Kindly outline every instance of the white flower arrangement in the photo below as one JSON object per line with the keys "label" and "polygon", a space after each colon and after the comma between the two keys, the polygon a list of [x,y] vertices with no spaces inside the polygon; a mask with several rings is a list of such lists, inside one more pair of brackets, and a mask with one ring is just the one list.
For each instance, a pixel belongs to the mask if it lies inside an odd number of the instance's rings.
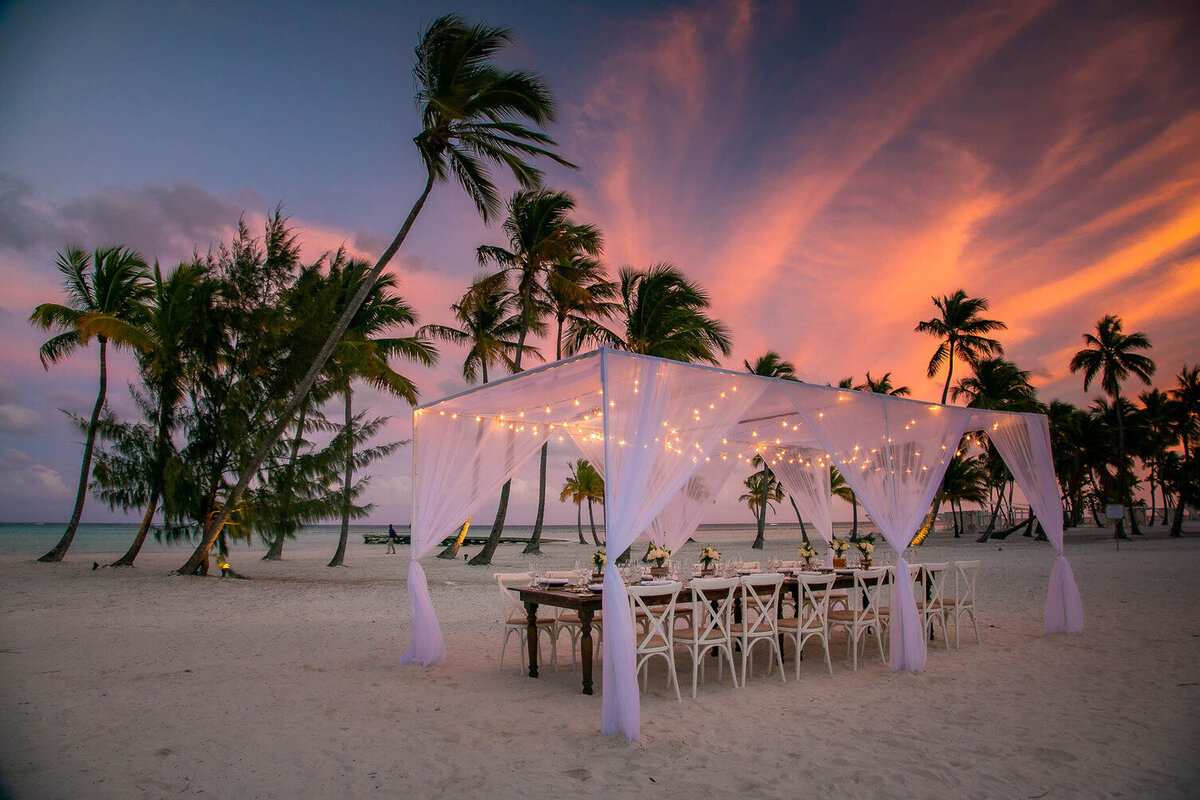
{"label": "white flower arrangement", "polygon": [[798,550],[798,557],[804,561],[806,565],[811,563],[817,556],[817,553],[810,542],[804,542]]}
{"label": "white flower arrangement", "polygon": [[839,538],[834,538],[830,544],[831,548],[838,557],[843,557],[850,547],[849,543]]}
{"label": "white flower arrangement", "polygon": [[874,544],[867,540],[861,540],[856,542],[856,546],[860,553],[865,557],[869,557],[874,549]]}
{"label": "white flower arrangement", "polygon": [[596,571],[602,571],[606,563],[607,559],[605,549],[597,549],[592,555],[592,562]]}
{"label": "white flower arrangement", "polygon": [[645,560],[655,562],[657,567],[662,567],[667,559],[670,558],[670,553],[666,549],[656,546],[649,549]]}
{"label": "white flower arrangement", "polygon": [[699,556],[700,563],[706,568],[711,566],[717,562],[720,558],[720,553],[714,547],[706,546],[701,549]]}

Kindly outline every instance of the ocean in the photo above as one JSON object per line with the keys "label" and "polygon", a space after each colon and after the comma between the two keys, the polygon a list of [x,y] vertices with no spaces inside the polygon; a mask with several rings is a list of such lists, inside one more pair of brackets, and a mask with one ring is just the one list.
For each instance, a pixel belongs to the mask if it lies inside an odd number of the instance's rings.
{"label": "ocean", "polygon": [[[66,523],[0,523],[0,555],[20,555],[39,556],[49,550],[60,540]],[[86,523],[80,525],[71,546],[70,553],[124,553],[137,531],[137,523]],[[752,523],[701,524],[694,538],[698,541],[728,542],[752,539],[754,527]],[[287,543],[287,547],[327,547],[331,550],[335,547],[340,529],[339,525],[320,525],[306,527]],[[143,547],[144,552],[162,552],[171,551],[185,553],[195,545],[195,541],[159,542],[150,532]],[[577,542],[576,525],[544,525],[543,538]],[[388,526],[384,524],[351,524],[349,542],[361,544],[363,533],[386,534]],[[766,536],[769,541],[773,535],[800,536],[800,526],[791,522],[767,526]],[[504,531],[505,537],[527,538],[532,532],[531,525],[508,525]],[[267,545],[255,537],[250,543],[237,542],[232,545],[237,550],[266,552]],[[485,535],[490,528],[490,521],[470,527],[471,535]],[[846,536],[851,528],[850,523],[834,523],[835,534]],[[586,522],[583,529],[585,539],[591,543],[590,530]],[[396,530],[402,534],[409,534],[409,527],[397,525]],[[602,541],[604,537],[602,525],[596,529]],[[872,526],[860,524],[860,530],[866,532]]]}

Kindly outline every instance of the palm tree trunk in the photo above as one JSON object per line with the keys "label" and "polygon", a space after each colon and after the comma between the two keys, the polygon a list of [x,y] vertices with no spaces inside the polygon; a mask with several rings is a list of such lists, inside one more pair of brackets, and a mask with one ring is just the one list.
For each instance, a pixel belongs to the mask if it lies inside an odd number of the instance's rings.
{"label": "palm tree trunk", "polygon": [[1150,508],[1148,514],[1148,525],[1152,527],[1154,525],[1157,513],[1157,500],[1156,489],[1157,487],[1152,470],[1149,478],[1150,488]]}
{"label": "palm tree trunk", "polygon": [[851,538],[853,539],[857,538],[858,532],[858,506],[856,497],[852,492],[852,519],[853,521]]}
{"label": "palm tree trunk", "polygon": [[764,500],[755,514],[756,518],[757,534],[755,541],[752,545],[752,549],[764,549],[765,543],[765,524],[766,508],[767,504]]}
{"label": "palm tree trunk", "polygon": [[579,544],[586,545],[586,541],[583,534],[581,517],[582,509],[582,502],[577,502],[577,527]]}
{"label": "palm tree trunk", "polygon": [[133,541],[126,553],[108,566],[112,567],[132,566],[143,545],[152,521],[153,516],[157,508],[159,497],[158,491],[154,491],[149,500],[141,523]]}
{"label": "palm tree trunk", "polygon": [[[290,452],[286,480],[287,491],[291,491],[293,484],[296,462],[306,420],[307,407],[301,409],[297,422],[297,428]],[[282,527],[277,533],[267,553],[263,556],[261,560],[274,561],[282,560],[282,552],[286,534]]]}
{"label": "palm tree trunk", "polygon": [[497,512],[491,532],[482,550],[467,562],[471,565],[489,565],[498,545],[501,533],[503,529],[506,516],[511,485],[511,479],[502,486]]}
{"label": "palm tree trunk", "polygon": [[1173,538],[1180,538],[1184,510],[1185,506],[1183,494],[1181,492],[1177,497],[1177,503],[1175,508],[1171,526],[1169,536]]}
{"label": "palm tree trunk", "polygon": [[949,355],[947,362],[948,369],[946,381],[941,400],[941,404],[946,405],[948,394],[950,388],[953,369],[955,342],[953,338],[950,340]]}
{"label": "palm tree trunk", "polygon": [[99,335],[99,389],[89,422],[74,509],[66,530],[55,547],[37,560],[41,562],[54,563],[61,562],[72,543],[79,524],[86,497],[98,421],[106,396],[106,338]]}
{"label": "palm tree trunk", "polygon": [[[1132,502],[1127,490],[1123,417],[1120,406],[1120,397],[1118,393],[1113,399],[1118,423],[1118,484],[1121,503],[1126,506],[1130,517],[1131,525],[1131,531],[1136,535],[1141,535],[1133,514]],[[1127,538],[1123,532],[1122,521],[1118,520],[1114,537],[1120,539]]]}
{"label": "palm tree trunk", "polygon": [[588,497],[589,520],[591,528],[591,532],[594,544],[598,547],[602,546],[602,543],[598,537],[595,524],[592,500]]}
{"label": "palm tree trunk", "polygon": [[305,376],[296,388],[274,426],[260,442],[257,450],[241,472],[238,482],[224,503],[220,512],[209,524],[201,541],[188,559],[175,573],[189,576],[195,573],[222,529],[229,515],[239,504],[242,496],[269,453],[286,429],[329,359],[335,346],[339,342],[380,275],[406,238],[433,187],[434,173],[428,170],[426,184],[393,242],[389,245],[341,315]]}
{"label": "palm tree trunk", "polygon": [[351,508],[351,493],[353,473],[353,457],[352,428],[353,424],[352,409],[352,390],[347,383],[345,394],[345,409],[344,428],[348,441],[348,448],[344,470],[343,493],[343,505],[339,541],[335,554],[327,566],[332,567],[342,566],[348,539],[348,532]]}
{"label": "palm tree trunk", "polygon": [[789,494],[789,499],[794,510],[800,525],[802,534],[802,540],[805,544],[809,544],[809,540],[807,536],[805,524],[800,512],[794,499]]}
{"label": "palm tree trunk", "polygon": [[540,547],[546,500],[548,441],[542,445],[540,456],[539,479],[539,495],[537,512],[533,529],[529,542],[523,550],[523,554],[541,554]]}

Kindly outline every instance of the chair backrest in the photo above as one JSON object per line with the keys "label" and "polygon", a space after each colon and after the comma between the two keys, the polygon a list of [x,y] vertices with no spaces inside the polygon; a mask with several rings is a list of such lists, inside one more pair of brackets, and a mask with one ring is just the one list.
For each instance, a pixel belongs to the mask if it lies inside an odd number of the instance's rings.
{"label": "chair backrest", "polygon": [[978,559],[968,561],[958,561],[954,563],[955,573],[955,597],[958,607],[973,607],[975,599],[975,593],[977,574],[981,563]]}
{"label": "chair backrest", "polygon": [[692,593],[692,621],[693,641],[703,641],[714,629],[728,639],[732,617],[732,611],[736,597],[736,589],[740,582],[738,578],[694,578],[689,585]]}
{"label": "chair backrest", "polygon": [[945,593],[945,586],[949,565],[947,561],[937,563],[928,563],[924,565],[923,573],[924,595],[917,599],[926,601],[929,608],[939,608],[944,605]]}
{"label": "chair backrest", "polygon": [[673,642],[674,613],[676,601],[682,586],[678,581],[660,586],[628,586],[626,590],[630,603],[631,614],[642,623],[642,631],[634,630],[638,650],[643,650],[653,636],[661,636],[667,648],[671,647]]}
{"label": "chair backrest", "polygon": [[855,569],[853,573],[854,590],[851,594],[852,609],[858,618],[877,618],[879,603],[882,598],[883,588],[888,585],[887,579],[888,571],[885,567],[866,569]]}
{"label": "chair backrest", "polygon": [[801,617],[802,630],[813,630],[824,629],[827,617],[830,598],[829,592],[836,578],[831,574],[823,575],[801,575],[797,578],[801,592],[801,603],[798,612]]}
{"label": "chair backrest", "polygon": [[776,573],[766,573],[741,576],[743,620],[746,625],[745,629],[749,630],[751,626],[757,627],[765,623],[773,630],[777,630],[777,617],[780,592],[786,576]]}
{"label": "chair backrest", "polygon": [[[924,581],[923,564],[909,564],[908,565],[908,579],[913,591],[914,598],[918,601],[923,601],[925,597],[923,579]],[[886,606],[891,607],[895,605],[894,597],[895,587],[898,583],[897,568],[895,564],[884,568],[887,574],[886,579],[888,590],[887,594],[881,593],[880,602],[886,600]]]}
{"label": "chair backrest", "polygon": [[524,614],[524,608],[515,592],[511,591],[512,588],[529,586],[532,582],[532,575],[528,572],[522,573],[494,573],[503,601],[504,619],[509,619],[516,615]]}

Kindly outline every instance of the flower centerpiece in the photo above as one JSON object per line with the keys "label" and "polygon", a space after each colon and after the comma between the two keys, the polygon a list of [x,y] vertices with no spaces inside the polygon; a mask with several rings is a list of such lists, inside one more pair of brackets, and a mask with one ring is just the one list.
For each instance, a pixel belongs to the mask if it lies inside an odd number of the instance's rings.
{"label": "flower centerpiece", "polygon": [[850,546],[848,542],[839,538],[835,538],[830,542],[830,547],[834,554],[834,567],[843,568],[846,566],[845,553],[849,550]]}
{"label": "flower centerpiece", "polygon": [[817,558],[817,552],[810,542],[805,541],[798,550],[798,556],[804,563],[805,567],[811,567],[812,563]]}
{"label": "flower centerpiece", "polygon": [[860,554],[860,564],[863,569],[869,569],[872,562],[871,555],[874,549],[874,545],[870,539],[863,539],[854,543]]}
{"label": "flower centerpiece", "polygon": [[712,574],[715,570],[715,565],[720,558],[720,554],[714,547],[706,546],[701,549],[699,556],[699,562],[701,565],[702,573],[706,575]]}
{"label": "flower centerpiece", "polygon": [[603,578],[602,573],[607,561],[605,549],[598,549],[593,553],[591,558],[594,569],[593,577],[599,579]]}
{"label": "flower centerpiece", "polygon": [[652,577],[658,578],[666,575],[667,571],[665,564],[666,560],[670,557],[670,553],[664,548],[653,546],[648,551],[645,560],[654,564],[651,570]]}

